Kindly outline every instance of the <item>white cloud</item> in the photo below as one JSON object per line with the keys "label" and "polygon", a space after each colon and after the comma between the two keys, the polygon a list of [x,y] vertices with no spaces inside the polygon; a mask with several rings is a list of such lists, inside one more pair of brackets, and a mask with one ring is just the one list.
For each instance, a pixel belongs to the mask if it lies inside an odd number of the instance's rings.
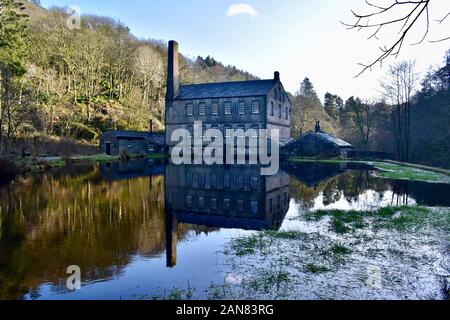
{"label": "white cloud", "polygon": [[252,17],[254,17],[258,15],[259,14],[257,10],[250,5],[248,4],[240,3],[238,4],[234,4],[229,7],[227,11],[227,15],[230,17],[242,14],[246,14]]}

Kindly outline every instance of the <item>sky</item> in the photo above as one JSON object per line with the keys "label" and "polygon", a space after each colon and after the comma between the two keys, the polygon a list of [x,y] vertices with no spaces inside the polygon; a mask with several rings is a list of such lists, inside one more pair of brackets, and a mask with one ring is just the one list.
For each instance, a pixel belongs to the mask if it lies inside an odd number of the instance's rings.
{"label": "sky", "polygon": [[[380,95],[380,84],[390,64],[402,60],[416,60],[417,71],[424,72],[431,66],[442,64],[445,52],[450,48],[450,41],[435,43],[425,42],[420,45],[411,45],[422,37],[425,20],[413,30],[397,60],[392,57],[381,66],[377,66],[355,79],[361,68],[357,63],[368,63],[379,56],[379,46],[390,44],[389,34],[380,33],[380,39],[367,40],[371,33],[346,29],[340,21],[353,22],[351,9],[366,13],[370,11],[364,0],[230,0],[163,0],[40,0],[43,7],[75,5],[79,7],[82,14],[94,14],[111,17],[127,25],[138,39],[176,40],[179,44],[181,53],[191,58],[210,55],[225,64],[233,65],[264,79],[273,77],[274,71],[279,71],[285,88],[292,93],[296,93],[304,77],[310,77],[321,99],[327,91],[345,98],[352,96],[371,98]],[[450,17],[443,24],[435,21],[444,17],[446,12],[450,12],[450,0],[433,0],[430,5],[430,27],[429,40],[440,39],[449,36]],[[386,4],[394,0],[371,0],[377,4]]]}

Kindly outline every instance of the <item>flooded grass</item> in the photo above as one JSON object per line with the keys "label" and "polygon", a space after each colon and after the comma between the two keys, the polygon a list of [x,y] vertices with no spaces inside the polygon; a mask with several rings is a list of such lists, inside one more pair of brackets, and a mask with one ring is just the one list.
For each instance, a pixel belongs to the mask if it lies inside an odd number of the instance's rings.
{"label": "flooded grass", "polygon": [[410,167],[396,164],[376,162],[374,163],[374,167],[380,170],[376,175],[382,178],[404,180],[409,180],[430,182],[439,183],[450,183],[450,179],[449,176],[441,173]]}
{"label": "flooded grass", "polygon": [[388,179],[406,180],[427,182],[434,183],[450,183],[450,171],[441,169],[435,171],[424,169],[414,167],[414,165],[390,163],[388,162],[373,161],[353,160],[331,159],[321,159],[303,158],[293,157],[288,159],[289,162],[304,163],[320,163],[333,165],[337,165],[345,163],[364,164],[372,166],[375,169],[379,171],[374,174],[378,177]]}
{"label": "flooded grass", "polygon": [[255,235],[233,239],[229,244],[226,251],[228,262],[234,273],[240,275],[244,280],[241,285],[221,287],[221,298],[234,297],[244,297],[250,299],[276,299],[282,297],[288,299],[445,299],[445,279],[449,278],[448,237],[450,222],[450,208],[406,207],[384,208],[372,211],[360,211],[324,210],[301,213],[298,219],[307,225],[297,230],[267,231]]}
{"label": "flooded grass", "polygon": [[349,254],[353,252],[348,248],[344,246],[339,244],[336,244],[332,246],[331,251],[333,254],[340,255]]}
{"label": "flooded grass", "polygon": [[330,271],[331,270],[326,267],[321,265],[318,265],[310,263],[311,264],[307,264],[305,267],[308,272],[315,273],[325,273]]}

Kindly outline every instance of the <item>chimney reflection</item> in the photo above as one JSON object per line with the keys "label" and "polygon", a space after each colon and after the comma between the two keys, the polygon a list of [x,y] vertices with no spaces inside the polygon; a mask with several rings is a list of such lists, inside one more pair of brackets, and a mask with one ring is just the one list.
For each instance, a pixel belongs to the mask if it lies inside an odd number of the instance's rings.
{"label": "chimney reflection", "polygon": [[215,228],[223,228],[253,230],[278,230],[281,226],[289,207],[290,193],[289,187],[290,183],[289,175],[281,172],[274,176],[260,176],[260,166],[177,166],[167,163],[165,171],[165,191],[167,266],[173,268],[177,262],[177,239],[178,223],[205,226]]}

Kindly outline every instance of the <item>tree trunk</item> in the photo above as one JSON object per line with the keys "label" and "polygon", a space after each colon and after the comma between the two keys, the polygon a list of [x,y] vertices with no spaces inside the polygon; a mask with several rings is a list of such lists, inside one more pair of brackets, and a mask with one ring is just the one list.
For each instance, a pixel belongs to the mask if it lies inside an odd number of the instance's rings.
{"label": "tree trunk", "polygon": [[[9,77],[8,73],[4,75],[4,101],[3,108],[6,109],[8,120],[7,128],[8,126],[8,128],[6,136],[4,140],[4,151],[7,152],[8,150],[8,146],[10,131],[10,126],[9,121],[10,117],[10,113],[9,94]],[[2,123],[3,125],[3,120]]]}
{"label": "tree trunk", "polygon": [[2,93],[3,89],[3,76],[1,68],[0,70],[0,156],[2,153],[2,149],[3,125],[3,106],[2,101],[3,97]]}

